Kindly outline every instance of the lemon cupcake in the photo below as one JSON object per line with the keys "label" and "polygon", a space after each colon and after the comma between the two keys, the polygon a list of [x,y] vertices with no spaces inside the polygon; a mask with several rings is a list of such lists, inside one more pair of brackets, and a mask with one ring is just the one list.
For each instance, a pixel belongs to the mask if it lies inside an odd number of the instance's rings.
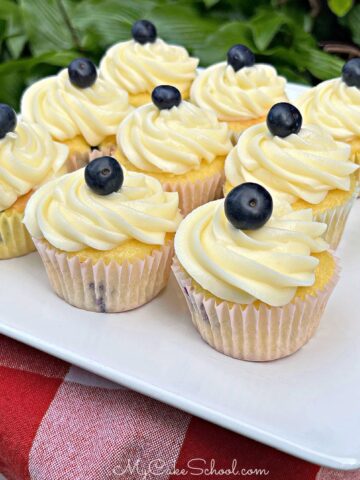
{"label": "lemon cupcake", "polygon": [[315,220],[326,223],[328,227],[325,238],[332,248],[336,248],[341,238],[349,212],[356,196],[356,186],[355,173],[358,167],[350,158],[350,145],[334,140],[330,134],[316,125],[306,124],[302,127],[301,113],[289,103],[280,103],[272,107],[267,118],[267,122],[251,127],[242,134],[237,144],[229,154],[226,160],[225,167],[226,178],[225,193],[235,186],[245,182],[256,182],[268,189],[274,198],[291,202],[293,210],[312,208]]}
{"label": "lemon cupcake", "polygon": [[178,208],[178,193],[165,193],[156,179],[139,173],[123,171],[118,162],[112,157],[101,157],[92,161],[88,166],[45,185],[34,194],[27,205],[24,222],[32,237],[45,266],[51,284],[55,292],[68,303],[82,309],[98,312],[119,312],[135,308],[151,300],[164,288],[168,280],[173,252],[173,236],[181,220]]}
{"label": "lemon cupcake", "polygon": [[152,89],[161,84],[171,84],[178,88],[184,98],[188,98],[191,84],[195,77],[198,59],[190,57],[186,49],[180,46],[170,45],[158,37],[155,26],[147,20],[139,20],[132,27],[132,40],[118,43],[109,48],[100,62],[100,76],[117,87],[126,90],[129,94],[130,103],[136,107],[150,102]]}
{"label": "lemon cupcake", "polygon": [[22,222],[25,207],[34,190],[42,184],[55,176],[60,175],[67,172],[66,161],[68,154],[68,147],[53,141],[47,131],[39,125],[31,123],[22,119],[17,120],[16,113],[8,105],[0,104],[0,259],[6,259],[21,256],[31,252],[35,249],[30,237]]}
{"label": "lemon cupcake", "polygon": [[322,82],[302,95],[296,103],[300,110],[306,123],[311,123],[316,124],[327,130],[331,134],[335,140],[348,143],[351,147],[352,151],[352,158],[354,162],[360,164],[360,58],[356,58],[347,62],[343,68],[342,77]]}
{"label": "lemon cupcake", "polygon": [[179,203],[181,211],[185,215],[193,209],[202,204],[222,196],[222,186],[224,182],[224,165],[225,157],[232,147],[229,130],[226,124],[218,121],[214,112],[204,110],[186,101],[182,101],[180,93],[174,86],[157,86],[152,93],[153,102],[138,108],[126,117],[120,126],[116,137],[117,143],[117,149],[103,144],[103,151],[114,155],[126,169],[134,171],[146,173],[158,179],[166,191],[176,191],[179,195]]}
{"label": "lemon cupcake", "polygon": [[71,62],[68,68],[62,70],[55,76],[51,76],[38,81],[33,84],[24,92],[21,103],[21,111],[24,117],[45,127],[49,132],[53,139],[68,145],[75,169],[88,163],[88,157],[92,147],[96,147],[108,137],[114,135],[119,125],[123,119],[132,109],[128,102],[128,96],[125,91],[98,77],[95,65],[88,59],[80,58]]}
{"label": "lemon cupcake", "polygon": [[200,107],[213,110],[220,121],[226,121],[233,132],[239,133],[250,126],[264,121],[268,111],[273,104],[287,99],[285,91],[286,79],[278,75],[274,67],[266,64],[255,64],[255,58],[252,52],[243,45],[235,45],[227,52],[227,62],[221,62],[211,66],[200,72],[191,87],[191,101]]}
{"label": "lemon cupcake", "polygon": [[289,208],[272,214],[272,199],[270,194],[258,184],[246,183],[234,188],[225,199],[211,202],[196,209],[184,219],[175,236],[175,254],[173,271],[188,303],[194,324],[203,339],[218,351],[235,358],[254,361],[267,361],[290,355],[299,349],[314,335],[324,309],[338,278],[337,260],[327,250],[327,244],[321,237],[327,225],[312,221],[312,209],[293,211]]}

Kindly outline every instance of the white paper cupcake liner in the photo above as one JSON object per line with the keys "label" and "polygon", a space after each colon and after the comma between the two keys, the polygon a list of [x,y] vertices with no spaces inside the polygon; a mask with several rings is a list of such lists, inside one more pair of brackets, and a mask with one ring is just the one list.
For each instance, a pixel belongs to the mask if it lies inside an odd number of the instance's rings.
{"label": "white paper cupcake liner", "polygon": [[67,162],[67,168],[68,172],[76,171],[77,170],[84,167],[88,164],[90,160],[90,156],[91,152],[89,146],[89,152],[87,152],[79,153],[81,152],[73,153],[68,157]]}
{"label": "white paper cupcake liner", "polygon": [[42,259],[51,285],[56,294],[70,304],[81,309],[97,312],[121,312],[136,308],[150,301],[166,286],[170,272],[173,253],[173,241],[169,242],[165,245],[155,248],[151,255],[132,263],[126,262],[119,264],[114,260],[107,265],[101,260],[94,264],[89,259],[81,262],[77,256],[69,257],[55,248],[40,240],[33,239],[36,247]]}
{"label": "white paper cupcake liner", "polygon": [[328,227],[324,235],[324,239],[329,243],[331,249],[335,250],[338,246],[342,237],[349,214],[353,205],[358,194],[358,188],[356,188],[353,195],[347,202],[342,205],[329,209],[325,210],[324,212],[318,213],[315,212],[313,216],[314,221],[326,223]]}
{"label": "white paper cupcake liner", "polygon": [[[163,182],[162,185],[163,189],[168,192],[177,192],[179,195],[179,208],[183,216],[185,216],[197,207],[209,202],[223,197],[223,186],[225,179],[224,170],[201,180],[194,182],[186,182],[182,181],[174,182]],[[113,155],[116,148],[110,145],[101,149],[101,151],[95,149],[90,155],[90,161],[103,155]]]}
{"label": "white paper cupcake liner", "polygon": [[204,341],[216,350],[233,358],[251,361],[268,361],[287,356],[295,352],[308,342],[315,333],[328,300],[339,278],[339,269],[338,264],[332,278],[323,290],[318,292],[317,297],[308,295],[304,300],[297,297],[289,304],[281,307],[273,307],[261,302],[260,306],[231,304],[225,301],[217,304],[213,297],[207,299],[202,293],[196,292],[192,285],[192,279],[180,266],[176,258],[174,259],[173,272],[184,295],[191,313],[192,321]]}

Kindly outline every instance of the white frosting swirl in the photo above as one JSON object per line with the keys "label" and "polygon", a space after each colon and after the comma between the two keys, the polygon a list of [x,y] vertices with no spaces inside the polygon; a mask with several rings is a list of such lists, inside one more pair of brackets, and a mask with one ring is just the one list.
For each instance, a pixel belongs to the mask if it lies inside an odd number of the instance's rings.
{"label": "white frosting swirl", "polygon": [[296,102],[306,122],[316,124],[327,130],[335,139],[343,141],[350,141],[357,137],[360,137],[360,90],[356,87],[350,87],[340,78],[325,81],[303,94]]}
{"label": "white frosting swirl", "polygon": [[326,229],[326,224],[313,222],[311,209],[294,211],[278,216],[273,215],[263,227],[257,230],[242,231],[233,227],[227,219],[224,212],[224,199],[203,205],[191,212],[182,222],[175,237],[175,249],[179,262],[187,272],[200,286],[221,299],[241,304],[248,304],[257,299],[272,306],[281,306],[291,302],[298,287],[314,285],[315,271],[319,261],[310,253],[324,251],[328,244],[320,237]]}
{"label": "white frosting swirl", "polygon": [[231,150],[230,133],[225,123],[219,123],[214,112],[204,110],[183,100],[179,106],[168,109],[160,110],[152,104],[145,105],[137,109],[129,115],[120,126],[117,136],[117,143],[124,154],[132,164],[143,171],[152,172],[165,172],[178,175],[193,170],[199,169],[203,161],[209,164],[217,157],[226,155]]}
{"label": "white frosting swirl", "polygon": [[50,76],[34,83],[24,92],[21,103],[21,111],[25,117],[44,126],[50,133],[53,138],[62,141],[69,140],[81,134],[90,146],[97,146],[108,136],[115,135],[118,126],[124,118],[132,109],[128,102],[128,95],[124,90],[115,87],[102,79],[98,78],[92,86],[87,88],[78,88],[70,82],[67,69],[63,69],[57,76]]}
{"label": "white frosting swirl", "polygon": [[191,100],[200,107],[210,109],[216,112],[219,119],[225,121],[234,121],[255,119],[265,115],[273,104],[286,100],[285,88],[286,80],[282,77],[278,76],[276,71],[272,66],[264,64],[255,64],[254,66],[242,68],[236,72],[233,68],[225,62],[221,62],[206,69],[200,73],[193,83],[191,89]]}
{"label": "white frosting swirl", "polygon": [[132,40],[115,44],[109,49],[101,60],[99,70],[102,77],[109,82],[124,89],[134,95],[141,93],[151,93],[156,86],[163,84],[167,84],[177,87],[183,94],[188,91],[190,85],[195,77],[196,70],[198,63],[198,59],[190,57],[186,49],[180,46],[170,45],[158,38],[155,42],[151,43],[141,44]]}
{"label": "white frosting swirl", "polygon": [[160,245],[164,244],[166,233],[175,232],[181,220],[181,216],[178,209],[178,194],[173,192],[169,193],[163,191],[160,182],[152,177],[138,173],[124,171],[124,183],[119,191],[106,196],[97,195],[86,184],[84,178],[84,168],[49,183],[40,188],[30,199],[26,208],[24,222],[31,235],[38,239],[44,238],[52,245],[61,250],[69,252],[76,252],[88,247],[98,250],[110,250],[122,244],[131,239],[135,239],[146,244]]}
{"label": "white frosting swirl", "polygon": [[51,178],[58,174],[64,173],[64,165],[68,155],[68,146],[53,141],[47,131],[40,125],[29,122],[19,119],[15,132],[8,133],[4,138],[0,139],[0,212],[12,206],[18,198],[26,194]]}
{"label": "white frosting swirl", "polygon": [[233,186],[246,182],[254,182],[262,185],[269,190],[274,197],[291,202],[302,199],[312,204],[317,204],[323,201],[329,191],[335,189],[349,191],[351,186],[351,174],[358,168],[350,159],[350,145],[333,140],[329,133],[314,125],[305,125],[298,134],[292,134],[284,138],[272,135],[267,128],[266,124],[262,123],[249,128],[240,137],[238,143],[229,154],[225,162],[225,172],[227,180]]}

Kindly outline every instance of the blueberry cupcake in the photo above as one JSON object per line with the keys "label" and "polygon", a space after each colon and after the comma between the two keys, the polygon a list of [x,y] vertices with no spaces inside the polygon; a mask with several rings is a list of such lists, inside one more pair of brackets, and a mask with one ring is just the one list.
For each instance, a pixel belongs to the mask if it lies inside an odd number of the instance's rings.
{"label": "blueberry cupcake", "polygon": [[21,256],[32,252],[35,248],[27,231],[22,222],[25,207],[34,190],[53,177],[66,173],[66,162],[68,155],[68,146],[53,141],[47,131],[41,126],[22,119],[17,120],[16,113],[8,105],[0,104],[0,259],[6,259]]}
{"label": "blueberry cupcake", "polygon": [[218,121],[214,112],[202,109],[186,101],[182,101],[180,92],[173,86],[157,86],[152,93],[153,102],[138,108],[126,117],[120,126],[117,135],[117,148],[114,154],[119,161],[128,170],[146,173],[154,177],[160,181],[164,190],[178,192],[180,208],[184,215],[201,204],[222,197],[222,186],[224,182],[224,165],[225,157],[232,147],[229,130],[226,124]]}
{"label": "blueberry cupcake", "polygon": [[100,62],[100,76],[110,83],[128,92],[130,103],[136,107],[150,102],[151,91],[157,86],[163,84],[172,84],[181,92],[183,98],[188,98],[191,84],[195,78],[198,59],[190,57],[186,49],[180,46],[168,44],[157,36],[156,28],[152,23],[146,20],[139,20],[132,27],[132,40],[118,43],[109,48]]}
{"label": "blueberry cupcake", "polygon": [[294,210],[312,208],[315,220],[326,223],[328,227],[325,237],[332,248],[336,248],[341,238],[347,218],[356,196],[356,171],[358,167],[350,158],[351,150],[348,144],[334,140],[328,132],[313,124],[302,125],[302,118],[298,109],[289,103],[279,103],[272,107],[267,117],[267,122],[249,128],[241,136],[237,144],[229,154],[226,160],[225,167],[226,176],[225,193],[235,186],[247,182],[256,182],[267,188],[275,199],[290,202]]}
{"label": "blueberry cupcake", "polygon": [[323,82],[306,92],[298,99],[297,104],[303,116],[306,123],[310,123],[318,125],[329,132],[335,140],[348,143],[351,148],[353,161],[360,164],[360,58],[356,58],[349,61],[344,65],[341,78],[337,78]]}
{"label": "blueberry cupcake", "polygon": [[89,59],[82,58],[72,61],[68,68],[62,70],[55,76],[51,76],[38,81],[33,84],[24,92],[21,103],[21,111],[24,117],[43,126],[47,129],[54,140],[65,144],[69,147],[75,168],[86,164],[91,147],[96,147],[108,137],[113,136],[122,120],[132,109],[128,102],[128,95],[125,91],[98,77],[95,65]]}
{"label": "blueberry cupcake", "polygon": [[191,87],[191,101],[200,107],[213,110],[219,120],[227,122],[231,130],[236,133],[240,133],[250,126],[264,121],[268,111],[273,104],[287,99],[285,91],[286,80],[277,74],[276,70],[271,65],[256,63],[254,55],[245,45],[235,45],[227,52],[227,62],[220,62],[205,69],[198,75]]}
{"label": "blueberry cupcake", "polygon": [[156,179],[140,173],[125,171],[113,157],[99,157],[89,163],[87,167],[68,174],[41,187],[31,198],[26,208],[24,222],[32,237],[45,266],[51,284],[55,292],[68,303],[82,309],[98,312],[119,312],[132,309],[150,301],[165,287],[170,273],[174,234],[182,218],[178,209],[178,193],[165,193]]}
{"label": "blueberry cupcake", "polygon": [[272,197],[266,189],[255,183],[245,183],[233,189],[226,198],[209,203],[198,208],[188,215],[181,224],[175,236],[175,258],[173,268],[174,273],[189,306],[193,322],[204,341],[220,352],[235,358],[253,361],[265,361],[277,359],[292,354],[300,348],[314,335],[324,309],[338,278],[337,262],[333,255],[327,250],[328,246],[322,237],[327,225],[313,221],[311,209],[292,211],[289,206],[273,212]]}

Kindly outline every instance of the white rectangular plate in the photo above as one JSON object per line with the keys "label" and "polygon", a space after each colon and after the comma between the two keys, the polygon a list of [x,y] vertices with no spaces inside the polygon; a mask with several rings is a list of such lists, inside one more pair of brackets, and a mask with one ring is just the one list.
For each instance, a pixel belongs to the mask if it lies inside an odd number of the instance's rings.
{"label": "white rectangular plate", "polygon": [[[52,293],[39,257],[35,253],[22,258],[0,262],[0,332],[102,376],[232,430],[312,462],[335,468],[351,469],[360,467],[360,317],[359,313],[360,301],[360,200],[358,200],[350,216],[345,235],[338,253],[342,261],[342,275],[323,317],[320,327],[315,336],[303,349],[288,358],[268,363],[252,363],[231,359],[213,350],[203,342],[193,327],[185,301],[173,278],[165,291],[151,303],[132,312],[120,314],[97,314],[79,310],[68,305]],[[293,87],[290,94],[296,94],[299,90]]]}

